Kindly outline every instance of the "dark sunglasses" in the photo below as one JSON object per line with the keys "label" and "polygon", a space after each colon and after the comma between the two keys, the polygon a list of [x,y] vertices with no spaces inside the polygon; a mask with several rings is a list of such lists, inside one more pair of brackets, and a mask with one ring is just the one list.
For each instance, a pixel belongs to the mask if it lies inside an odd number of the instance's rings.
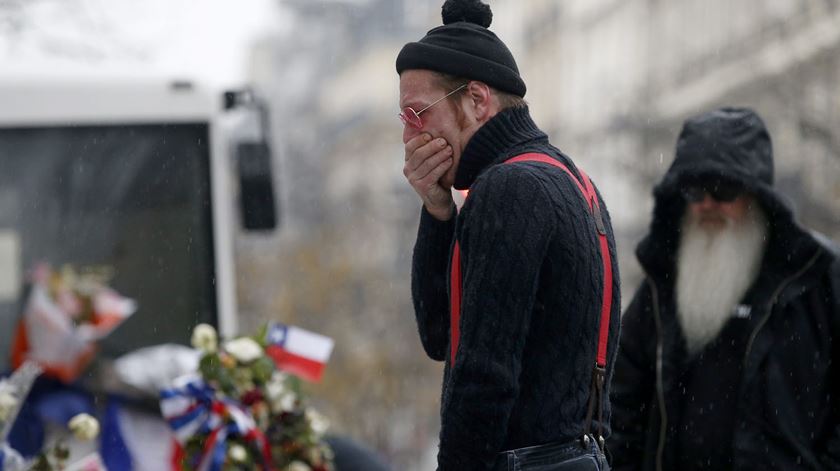
{"label": "dark sunglasses", "polygon": [[734,183],[722,182],[711,185],[698,185],[694,184],[685,186],[681,188],[681,192],[686,201],[690,203],[698,203],[703,201],[707,195],[719,202],[732,202],[744,193],[744,189],[742,185]]}

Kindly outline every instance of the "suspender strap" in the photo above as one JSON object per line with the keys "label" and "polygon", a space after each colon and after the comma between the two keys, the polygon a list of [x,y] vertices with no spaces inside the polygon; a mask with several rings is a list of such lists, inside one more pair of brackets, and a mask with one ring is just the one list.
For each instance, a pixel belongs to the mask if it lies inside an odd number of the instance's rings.
{"label": "suspender strap", "polygon": [[524,161],[536,161],[549,164],[558,167],[568,174],[577,185],[587,203],[595,221],[599,241],[604,277],[603,281],[598,344],[596,362],[598,367],[604,368],[606,365],[609,328],[612,303],[612,295],[613,279],[611,258],[608,241],[597,194],[590,179],[581,169],[577,169],[581,177],[580,181],[569,168],[560,162],[544,154],[529,153],[517,156],[506,161],[506,163],[512,163]]}
{"label": "suspender strap", "polygon": [[[613,280],[612,266],[605,226],[603,221],[598,199],[593,185],[588,177],[582,170],[578,169],[583,183],[562,163],[544,154],[532,153],[526,153],[512,158],[506,161],[507,164],[525,161],[535,161],[549,164],[558,167],[567,173],[576,184],[587,203],[594,217],[599,240],[604,278],[600,316],[600,320],[597,355],[596,360],[597,366],[602,368],[606,367],[608,338],[611,312]],[[454,364],[459,338],[459,327],[461,300],[461,288],[460,246],[456,239],[451,263],[450,284],[450,297],[451,317],[450,321],[451,347],[451,360]]]}
{"label": "suspender strap", "polygon": [[461,290],[462,290],[461,275],[460,245],[456,239],[451,261],[450,282],[450,346],[451,364],[454,366],[460,335],[460,324]]}
{"label": "suspender strap", "polygon": [[[580,191],[589,208],[595,222],[601,255],[603,272],[603,282],[596,364],[593,373],[590,398],[586,421],[586,438],[588,435],[595,409],[598,408],[599,424],[599,442],[603,441],[602,435],[603,413],[602,400],[606,372],[607,350],[612,301],[613,276],[611,259],[606,231],[598,198],[594,187],[587,175],[579,168],[580,179],[565,165],[545,154],[533,153],[526,153],[507,160],[506,164],[526,161],[546,163],[559,168],[569,175]],[[462,292],[460,245],[456,238],[451,262],[450,283],[450,362],[454,366],[460,335],[459,327]]]}

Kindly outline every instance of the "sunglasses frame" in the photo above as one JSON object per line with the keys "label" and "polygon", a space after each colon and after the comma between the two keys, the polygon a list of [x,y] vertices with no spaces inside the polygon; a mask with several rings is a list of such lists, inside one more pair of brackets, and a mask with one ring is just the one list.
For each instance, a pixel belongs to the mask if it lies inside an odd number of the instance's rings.
{"label": "sunglasses frame", "polygon": [[744,194],[745,190],[742,185],[734,183],[717,183],[713,185],[702,185],[694,184],[685,186],[680,189],[680,193],[687,202],[692,203],[698,203],[703,201],[706,195],[708,195],[717,202],[725,203],[729,203],[736,200],[740,196]]}
{"label": "sunglasses frame", "polygon": [[[416,129],[423,129],[423,123],[420,114],[431,108],[433,106],[463,89],[470,83],[468,81],[437,100],[418,111],[415,111],[411,106],[404,107],[398,115],[399,119],[402,121],[403,125],[409,125]],[[416,122],[411,119],[416,119]]]}

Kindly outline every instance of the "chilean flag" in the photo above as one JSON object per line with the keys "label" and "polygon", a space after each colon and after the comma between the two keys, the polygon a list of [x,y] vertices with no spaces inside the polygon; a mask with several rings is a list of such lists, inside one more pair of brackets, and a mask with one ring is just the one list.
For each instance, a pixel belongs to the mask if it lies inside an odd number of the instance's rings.
{"label": "chilean flag", "polygon": [[278,323],[273,323],[268,326],[266,352],[275,362],[278,368],[313,382],[320,381],[323,371],[333,349],[334,342],[331,338],[293,326],[288,326]]}

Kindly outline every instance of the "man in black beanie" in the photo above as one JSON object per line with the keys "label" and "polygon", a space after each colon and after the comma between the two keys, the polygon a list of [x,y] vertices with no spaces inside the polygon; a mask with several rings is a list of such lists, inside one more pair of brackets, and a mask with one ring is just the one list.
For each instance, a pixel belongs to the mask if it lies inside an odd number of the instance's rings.
{"label": "man in black beanie", "polygon": [[[478,1],[448,1],[443,6],[443,26],[432,29],[420,41],[406,44],[395,61],[400,78],[400,116],[404,123],[405,162],[404,175],[423,201],[412,266],[412,291],[416,318],[423,347],[432,359],[445,362],[441,409],[441,426],[438,465],[444,471],[530,469],[550,470],[607,469],[602,442],[609,433],[609,386],[618,337],[620,300],[613,233],[604,203],[584,173],[537,128],[523,99],[526,89],[510,50],[488,27],[493,19],[489,7]],[[470,191],[460,211],[456,211],[451,188]]]}

